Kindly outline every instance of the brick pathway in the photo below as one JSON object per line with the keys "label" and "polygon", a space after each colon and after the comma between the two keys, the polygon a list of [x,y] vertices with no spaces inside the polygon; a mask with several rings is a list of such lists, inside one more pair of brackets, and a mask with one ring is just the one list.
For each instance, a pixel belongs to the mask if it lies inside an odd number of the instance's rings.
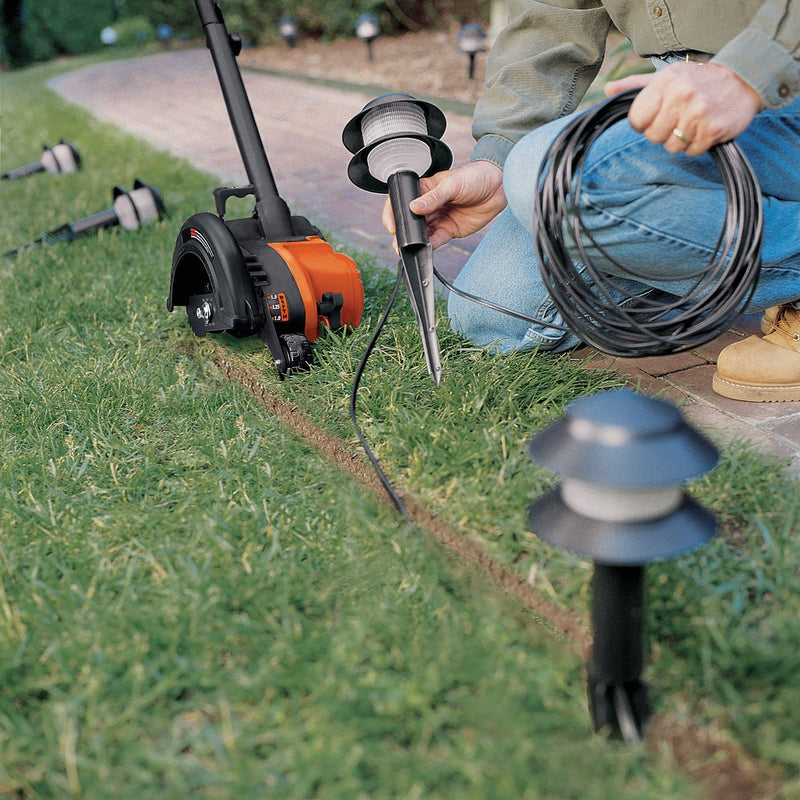
{"label": "brick pathway", "polygon": [[[279,191],[295,213],[303,214],[330,233],[332,240],[353,244],[393,263],[395,258],[379,220],[384,196],[369,194],[351,185],[345,174],[349,155],[340,141],[344,125],[372,96],[244,71],[244,79]],[[67,99],[87,108],[96,117],[111,123],[215,175],[214,180],[235,186],[247,183],[208,51],[198,49],[171,52],[129,61],[115,61],[86,67],[51,79],[50,87]],[[789,460],[791,472],[800,476],[800,402],[769,404],[737,402],[720,397],[710,389],[716,356],[725,345],[758,330],[758,318],[743,318],[738,326],[710,344],[682,355],[640,359],[613,359],[586,349],[578,354],[598,365],[615,367],[651,394],[659,394],[680,405],[688,420],[713,436],[749,440],[766,452]],[[452,278],[481,238],[479,234],[437,250],[436,263],[441,271]],[[458,161],[468,158],[472,145],[469,119],[448,113],[448,129],[444,137]],[[160,187],[169,203],[169,187]]]}

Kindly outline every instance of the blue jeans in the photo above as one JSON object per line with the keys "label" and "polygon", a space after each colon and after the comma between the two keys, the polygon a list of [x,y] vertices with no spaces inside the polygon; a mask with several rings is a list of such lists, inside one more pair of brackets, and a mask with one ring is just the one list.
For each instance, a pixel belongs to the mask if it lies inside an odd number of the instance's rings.
{"label": "blue jeans", "polygon": [[[709,155],[694,157],[669,154],[662,146],[650,143],[623,120],[610,127],[592,144],[586,159],[580,215],[596,239],[618,262],[659,278],[654,287],[681,297],[689,284],[680,277],[705,265],[712,256],[723,224],[727,201],[720,171]],[[539,166],[553,140],[571,118],[561,118],[521,138],[508,156],[503,176],[508,204],[454,281],[458,288],[549,323],[564,324],[541,279],[532,237],[532,206]],[[764,226],[761,275],[747,311],[752,312],[800,299],[800,99],[782,110],[761,112],[736,142],[754,168],[763,196]],[[580,340],[574,333],[518,320],[450,293],[448,307],[452,328],[475,343],[501,352],[533,348],[561,352],[577,345]],[[646,292],[648,287],[630,280],[626,288]]]}

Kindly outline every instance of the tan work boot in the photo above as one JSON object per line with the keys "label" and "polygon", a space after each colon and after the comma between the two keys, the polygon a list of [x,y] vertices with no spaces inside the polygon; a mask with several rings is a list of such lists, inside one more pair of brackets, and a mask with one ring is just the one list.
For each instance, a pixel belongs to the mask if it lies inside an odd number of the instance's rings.
{"label": "tan work boot", "polygon": [[719,394],[733,399],[756,402],[800,401],[800,311],[792,304],[778,306],[773,318],[771,332],[762,338],[752,336],[728,346],[721,351],[717,363],[717,370],[712,379],[712,388]]}

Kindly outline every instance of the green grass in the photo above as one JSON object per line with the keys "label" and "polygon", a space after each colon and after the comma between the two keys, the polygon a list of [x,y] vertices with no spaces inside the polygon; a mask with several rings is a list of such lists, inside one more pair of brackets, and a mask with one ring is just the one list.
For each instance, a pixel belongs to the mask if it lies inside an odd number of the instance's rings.
{"label": "green grass", "polygon": [[[571,648],[337,468],[316,450],[273,421],[244,389],[223,379],[213,363],[213,346],[195,347],[184,317],[164,310],[171,252],[180,222],[194,212],[210,209],[214,180],[88,117],[43,89],[49,65],[4,76],[3,169],[34,159],[41,142],[69,138],[85,152],[85,169],[69,177],[38,176],[0,185],[4,209],[0,248],[8,250],[61,223],[110,206],[112,185],[139,177],[162,190],[172,218],[131,233],[116,229],[0,262],[0,796],[109,798],[218,797],[342,798],[655,798],[708,796],[663,748],[631,750],[590,734],[581,663]],[[720,540],[690,557],[649,568],[648,634],[655,715],[679,709],[765,760],[784,785],[783,797],[798,796],[800,707],[798,549],[792,535],[800,526],[797,484],[778,476],[775,464],[740,446],[726,448],[719,468],[692,487],[739,535],[732,546]],[[563,357],[491,357],[442,331],[445,381],[433,392],[407,304],[401,301],[366,373],[359,406],[367,435],[394,480],[499,560],[524,574],[536,564],[537,586],[585,619],[591,564],[548,548],[526,529],[528,502],[554,481],[525,455],[527,440],[577,396],[616,384],[614,375],[590,373]],[[349,336],[327,335],[316,346],[319,364],[310,374],[279,383],[266,352],[252,341],[217,340],[275,391],[358,451],[346,411],[352,374],[391,287],[391,277],[360,253],[367,295],[364,325]]]}

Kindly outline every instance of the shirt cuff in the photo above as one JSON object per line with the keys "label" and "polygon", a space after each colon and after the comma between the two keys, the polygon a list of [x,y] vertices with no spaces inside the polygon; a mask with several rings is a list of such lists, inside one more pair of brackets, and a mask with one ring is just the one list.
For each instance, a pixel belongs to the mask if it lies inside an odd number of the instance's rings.
{"label": "shirt cuff", "polygon": [[765,108],[776,110],[785,107],[796,99],[800,94],[800,64],[791,53],[764,32],[748,27],[722,48],[714,57],[711,62],[727,67],[756,91],[762,98]]}
{"label": "shirt cuff", "polygon": [[471,157],[471,161],[488,161],[502,168],[508,155],[515,143],[505,137],[495,134],[486,134],[479,139],[475,146]]}

